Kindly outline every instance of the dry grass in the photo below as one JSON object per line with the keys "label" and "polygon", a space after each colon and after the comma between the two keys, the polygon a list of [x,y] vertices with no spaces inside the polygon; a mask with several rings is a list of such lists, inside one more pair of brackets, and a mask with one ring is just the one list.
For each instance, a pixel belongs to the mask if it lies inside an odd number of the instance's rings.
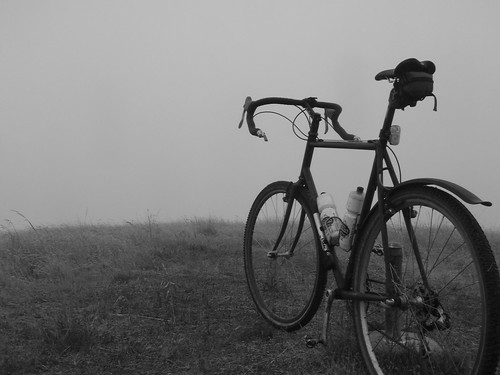
{"label": "dry grass", "polygon": [[328,348],[320,347],[308,350],[302,338],[307,334],[316,337],[319,333],[321,316],[295,335],[270,329],[258,316],[248,296],[241,255],[243,224],[210,219],[195,219],[179,223],[159,224],[150,216],[145,223],[128,223],[122,226],[64,226],[56,228],[32,228],[26,231],[6,230],[0,237],[0,374],[288,374],[317,373],[353,374],[361,371],[350,321],[342,303],[336,303],[336,316],[330,325],[336,342]]}
{"label": "dry grass", "polygon": [[[318,336],[322,317],[322,310],[309,325],[296,333],[287,333],[270,329],[257,314],[247,292],[241,255],[243,224],[210,219],[195,219],[179,223],[161,224],[149,216],[145,223],[128,223],[122,226],[64,226],[56,228],[32,228],[26,231],[5,230],[0,237],[0,374],[284,374],[357,374],[363,372],[352,330],[352,323],[343,303],[335,301],[334,312],[330,326],[331,342],[328,347],[307,348],[302,339],[304,335]],[[488,233],[494,249],[498,255],[500,240],[499,233]]]}

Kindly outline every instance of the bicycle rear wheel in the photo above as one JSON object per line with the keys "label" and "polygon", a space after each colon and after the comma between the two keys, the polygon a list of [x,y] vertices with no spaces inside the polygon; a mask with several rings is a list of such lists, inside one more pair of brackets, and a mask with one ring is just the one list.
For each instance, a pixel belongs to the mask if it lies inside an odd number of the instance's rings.
{"label": "bicycle rear wheel", "polygon": [[389,243],[389,249],[382,249],[381,220],[376,214],[369,217],[360,239],[360,251],[355,270],[354,290],[400,299],[400,307],[387,307],[380,303],[361,301],[354,302],[354,322],[362,356],[371,374],[395,374],[412,373],[427,374],[493,374],[498,363],[499,349],[499,278],[497,266],[489,244],[481,228],[467,209],[457,200],[443,191],[429,187],[410,187],[396,193],[389,200],[390,213],[386,218]]}
{"label": "bicycle rear wheel", "polygon": [[[289,194],[290,182],[278,181],[265,187],[254,201],[247,220],[244,239],[244,264],[247,281],[251,295],[260,314],[275,327],[291,331],[301,328],[309,322],[316,312],[322,300],[327,277],[320,240],[314,224],[313,214],[304,189],[298,189],[291,200]],[[286,221],[287,207],[290,214]]]}

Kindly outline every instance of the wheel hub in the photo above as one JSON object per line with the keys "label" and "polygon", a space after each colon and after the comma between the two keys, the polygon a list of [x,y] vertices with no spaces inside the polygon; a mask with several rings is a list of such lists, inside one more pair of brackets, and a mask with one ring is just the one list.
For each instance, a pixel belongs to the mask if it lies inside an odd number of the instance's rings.
{"label": "wheel hub", "polygon": [[413,290],[413,297],[416,298],[420,297],[424,302],[415,307],[415,315],[419,324],[424,330],[429,332],[435,330],[433,329],[444,330],[449,329],[451,325],[451,320],[449,315],[445,311],[439,300],[438,295],[433,291],[428,289],[422,284],[418,284]]}

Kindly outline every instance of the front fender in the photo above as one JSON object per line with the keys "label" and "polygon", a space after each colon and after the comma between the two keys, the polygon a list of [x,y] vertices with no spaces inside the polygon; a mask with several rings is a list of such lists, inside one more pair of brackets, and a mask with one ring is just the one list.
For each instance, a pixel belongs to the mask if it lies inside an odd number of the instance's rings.
{"label": "front fender", "polygon": [[448,191],[457,196],[465,202],[469,204],[481,204],[485,206],[492,206],[492,203],[488,201],[484,201],[468,190],[461,186],[446,180],[431,178],[421,178],[417,179],[414,179],[403,182],[391,189],[389,193],[389,197],[400,189],[409,186],[421,186],[434,185]]}

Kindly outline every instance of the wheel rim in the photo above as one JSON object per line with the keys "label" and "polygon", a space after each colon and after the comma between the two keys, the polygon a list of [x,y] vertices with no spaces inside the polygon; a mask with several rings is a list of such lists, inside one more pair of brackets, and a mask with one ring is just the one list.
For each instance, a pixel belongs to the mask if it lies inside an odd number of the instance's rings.
{"label": "wheel rim", "polygon": [[[252,296],[260,311],[272,322],[276,325],[282,325],[286,328],[302,320],[304,316],[308,311],[316,292],[316,287],[320,264],[317,249],[317,240],[312,228],[310,215],[304,215],[302,227],[300,223],[303,207],[295,200],[291,210],[288,225],[277,249],[274,249],[285,215],[287,205],[286,191],[274,193],[263,199],[253,223],[251,238],[246,240],[246,270]],[[300,229],[300,237],[292,253],[289,253],[292,248]]]}

